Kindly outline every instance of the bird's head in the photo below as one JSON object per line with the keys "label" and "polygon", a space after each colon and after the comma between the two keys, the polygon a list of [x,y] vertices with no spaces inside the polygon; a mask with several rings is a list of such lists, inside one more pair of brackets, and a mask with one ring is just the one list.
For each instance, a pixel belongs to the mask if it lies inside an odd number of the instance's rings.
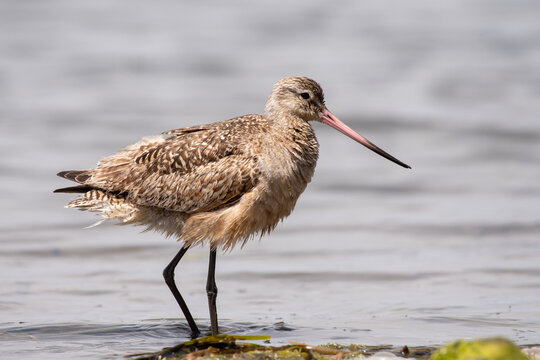
{"label": "bird's head", "polygon": [[266,102],[265,111],[266,116],[275,121],[282,121],[292,117],[301,119],[305,121],[319,121],[332,127],[358,142],[378,154],[397,164],[406,168],[410,168],[410,166],[402,162],[378,147],[343,123],[326,108],[325,104],[323,91],[319,84],[315,81],[305,77],[287,77],[277,82],[273,87],[270,95]]}
{"label": "bird's head", "polygon": [[323,91],[318,83],[306,77],[288,77],[279,81],[274,85],[271,93],[266,103],[265,112],[270,118],[275,118],[293,116],[308,121],[315,121],[320,120],[321,115],[325,108]]}

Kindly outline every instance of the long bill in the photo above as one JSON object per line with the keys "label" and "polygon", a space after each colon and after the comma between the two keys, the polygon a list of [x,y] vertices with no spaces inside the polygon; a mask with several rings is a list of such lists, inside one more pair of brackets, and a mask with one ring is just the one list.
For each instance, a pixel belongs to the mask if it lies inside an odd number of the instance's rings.
{"label": "long bill", "polygon": [[399,165],[405,168],[411,168],[410,166],[404,163],[399,160],[378,147],[362,136],[357,133],[349,127],[342,122],[327,109],[325,109],[321,114],[320,120],[324,123],[341,132],[374,152]]}

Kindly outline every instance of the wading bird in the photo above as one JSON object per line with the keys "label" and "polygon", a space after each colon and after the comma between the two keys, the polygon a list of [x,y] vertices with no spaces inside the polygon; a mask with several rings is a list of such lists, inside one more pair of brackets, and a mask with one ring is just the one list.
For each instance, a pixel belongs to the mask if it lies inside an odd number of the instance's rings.
{"label": "wading bird", "polygon": [[182,242],[182,247],[163,272],[164,279],[179,305],[190,327],[193,338],[201,334],[175,283],[174,276],[175,267],[191,246],[207,244],[210,248],[209,268],[206,288],[208,297],[212,334],[218,334],[215,273],[216,252],[219,247],[225,250],[244,243],[256,234],[263,235],[273,230],[279,221],[291,213],[300,195],[312,178],[318,157],[318,143],[310,122],[319,121],[341,132],[380,155],[406,168],[410,167],[379,148],[344,124],[326,108],[322,89],[317,82],[305,77],[287,77],[275,84],[266,103],[264,115],[250,114],[211,124],[177,129],[165,132],[163,136],[147,137],[99,161],[95,169],[62,171],[57,175],[80,184],[75,186],[55,190],[55,192],[83,193],[65,207],[98,212],[104,219],[117,219],[122,224],[135,224],[176,237]]}

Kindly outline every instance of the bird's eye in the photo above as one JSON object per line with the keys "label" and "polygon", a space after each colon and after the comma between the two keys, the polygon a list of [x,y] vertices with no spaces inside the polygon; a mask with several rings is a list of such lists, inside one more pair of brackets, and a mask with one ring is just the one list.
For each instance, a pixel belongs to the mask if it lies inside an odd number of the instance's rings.
{"label": "bird's eye", "polygon": [[305,92],[301,93],[300,96],[304,99],[309,99],[310,97],[309,93]]}

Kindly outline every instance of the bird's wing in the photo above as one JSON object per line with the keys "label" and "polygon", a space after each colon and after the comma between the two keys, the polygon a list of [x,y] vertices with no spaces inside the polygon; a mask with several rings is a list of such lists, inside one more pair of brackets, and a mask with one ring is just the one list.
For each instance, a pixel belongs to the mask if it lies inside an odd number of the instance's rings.
{"label": "bird's wing", "polygon": [[[243,126],[242,117],[232,121],[220,123],[219,127],[210,125],[174,130],[168,133],[176,135],[168,138],[158,137],[146,138],[135,144],[122,149],[116,154],[101,160],[96,168],[89,171],[91,175],[83,184],[126,196],[130,200],[141,205],[158,207],[169,210],[190,213],[200,211],[206,211],[224,206],[232,202],[254,187],[260,174],[257,158],[237,146],[240,142],[256,133],[250,125],[251,133],[239,132],[237,128]],[[253,144],[257,144],[255,135]]]}
{"label": "bird's wing", "polygon": [[163,132],[163,134],[170,135],[174,135],[179,136],[187,134],[201,131],[210,129],[212,125],[199,125],[197,126],[188,127],[182,128],[174,129]]}
{"label": "bird's wing", "polygon": [[128,198],[141,205],[157,207],[182,212],[189,213],[212,210],[223,207],[234,202],[256,185],[260,174],[257,158],[243,155],[232,155],[199,166],[188,172],[176,172],[165,174],[154,172],[147,176],[130,189]]}

